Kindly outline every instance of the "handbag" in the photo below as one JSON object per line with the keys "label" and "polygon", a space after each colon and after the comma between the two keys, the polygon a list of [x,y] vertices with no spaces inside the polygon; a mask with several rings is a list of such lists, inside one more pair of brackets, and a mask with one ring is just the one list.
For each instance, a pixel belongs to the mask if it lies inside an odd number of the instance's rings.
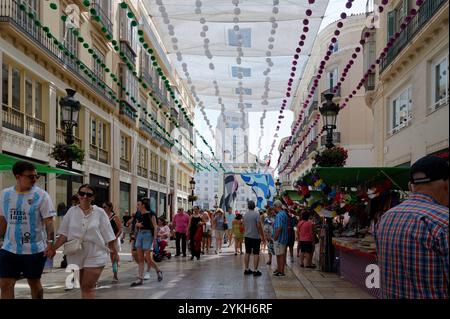
{"label": "handbag", "polygon": [[79,252],[83,249],[83,241],[89,225],[92,219],[91,217],[91,219],[86,226],[86,227],[85,231],[80,239],[76,238],[66,242],[63,249],[63,254],[67,256],[73,255]]}

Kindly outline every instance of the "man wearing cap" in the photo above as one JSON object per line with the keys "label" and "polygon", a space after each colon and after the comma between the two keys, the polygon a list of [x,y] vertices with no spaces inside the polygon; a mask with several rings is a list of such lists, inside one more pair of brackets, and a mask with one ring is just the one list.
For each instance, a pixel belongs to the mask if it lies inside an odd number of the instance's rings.
{"label": "man wearing cap", "polygon": [[281,277],[285,276],[285,260],[286,250],[288,242],[288,217],[287,213],[283,209],[281,200],[276,200],[273,205],[276,213],[275,223],[273,228],[274,250],[276,256],[277,262],[277,270],[274,271],[274,276]]}
{"label": "man wearing cap", "polygon": [[449,272],[449,165],[444,159],[433,156],[425,156],[413,164],[410,171],[410,180],[409,187],[412,194],[404,202],[388,211],[382,216],[375,233],[378,261],[381,278],[381,290],[383,298],[397,298],[420,299],[428,298],[437,299],[448,299]]}

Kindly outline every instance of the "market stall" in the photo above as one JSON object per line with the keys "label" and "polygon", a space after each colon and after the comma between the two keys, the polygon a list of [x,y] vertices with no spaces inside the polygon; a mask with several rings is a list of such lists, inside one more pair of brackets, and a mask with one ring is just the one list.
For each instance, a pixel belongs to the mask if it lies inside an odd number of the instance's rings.
{"label": "market stall", "polygon": [[308,207],[316,212],[322,219],[319,263],[322,271],[337,272],[345,278],[374,296],[379,298],[379,288],[367,288],[366,279],[369,274],[366,270],[368,265],[376,265],[376,248],[373,233],[379,217],[386,211],[400,202],[406,193],[408,182],[409,168],[361,167],[318,167],[312,169],[295,183],[298,192]]}

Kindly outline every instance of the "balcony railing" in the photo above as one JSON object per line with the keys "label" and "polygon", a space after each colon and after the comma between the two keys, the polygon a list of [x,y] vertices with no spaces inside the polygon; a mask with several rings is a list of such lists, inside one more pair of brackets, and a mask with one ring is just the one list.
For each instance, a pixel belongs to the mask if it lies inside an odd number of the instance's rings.
{"label": "balcony railing", "polygon": [[[395,41],[393,46],[388,50],[386,57],[382,59],[380,67],[380,73],[382,73],[394,60],[399,54],[411,41],[415,36],[434,15],[447,0],[425,0],[419,9],[416,16],[413,18],[406,28],[401,33],[399,38]],[[448,12],[446,13],[448,17]]]}
{"label": "balcony railing", "polygon": [[125,55],[129,61],[131,61],[134,66],[136,65],[136,55],[133,50],[130,46],[128,42],[126,41],[121,40],[120,43],[120,49]]}
{"label": "balcony railing", "polygon": [[[121,104],[120,107],[120,114],[124,116],[132,122],[134,122],[135,124],[136,119],[133,114],[135,114],[130,110],[132,109],[128,106]],[[124,103],[128,105],[127,102],[123,101]]]}
{"label": "balcony railing", "polygon": [[410,125],[413,118],[411,113],[409,113],[399,124],[388,131],[388,135],[391,136],[399,132],[406,127],[407,127]]}
{"label": "balcony railing", "polygon": [[108,164],[108,161],[109,155],[108,151],[102,149],[92,144],[90,144],[89,154],[90,158],[103,163]]}
{"label": "balcony railing", "polygon": [[[60,144],[65,144],[64,133],[62,130],[58,129],[56,131],[56,142]],[[74,137],[74,144],[78,146],[80,148],[82,148],[82,141],[79,137],[75,136]]]}
{"label": "balcony railing", "polygon": [[170,180],[170,187],[174,187],[175,183],[174,180]]}
{"label": "balcony railing", "polygon": [[321,100],[324,101],[325,101],[325,96],[323,95],[330,93],[334,94],[334,97],[341,97],[341,87],[337,87],[336,92],[332,92],[334,91],[334,88],[328,89],[322,92],[321,95]]}
{"label": "balcony railing", "polygon": [[158,182],[158,174],[154,172],[150,172],[150,179],[153,181]]}
{"label": "balcony railing", "polygon": [[138,165],[137,168],[137,172],[138,176],[145,177],[143,178],[148,178],[148,169],[144,167]]}
{"label": "balcony railing", "polygon": [[102,22],[103,26],[105,26],[109,34],[113,34],[113,25],[110,19],[110,17],[105,11],[105,10],[99,2],[99,0],[95,0],[95,1],[96,2],[92,3],[91,8],[95,9]]}
{"label": "balcony railing", "polygon": [[364,83],[366,91],[371,91],[375,89],[375,73],[371,72],[370,71],[367,81]]}
{"label": "balcony railing", "polygon": [[22,112],[4,105],[3,104],[2,109],[3,116],[2,121],[4,127],[26,135],[40,140],[45,141],[45,123],[37,118],[26,115]]}
{"label": "balcony railing", "polygon": [[[33,20],[29,18],[27,14],[19,9],[19,4],[22,2],[15,0],[0,0],[0,27],[4,22],[9,23],[17,30],[26,35],[26,40],[27,40],[37,46],[49,56],[57,60],[59,64],[63,66],[81,81],[94,90],[104,98],[111,104],[115,104],[114,100],[106,93],[112,90],[104,82],[95,80],[87,76],[72,59],[64,55],[55,43],[39,28],[35,24]],[[84,69],[94,74],[94,72],[86,67]]]}
{"label": "balcony railing", "polygon": [[[333,132],[333,141],[331,142],[336,143],[340,143],[341,141],[341,133],[339,132]],[[325,145],[326,143],[326,133],[322,136],[321,137],[321,145]]]}
{"label": "balcony railing", "polygon": [[130,161],[126,159],[122,158],[120,158],[120,169],[126,171],[130,172]]}
{"label": "balcony railing", "polygon": [[162,184],[166,184],[167,180],[167,178],[163,176],[160,176],[160,183]]}

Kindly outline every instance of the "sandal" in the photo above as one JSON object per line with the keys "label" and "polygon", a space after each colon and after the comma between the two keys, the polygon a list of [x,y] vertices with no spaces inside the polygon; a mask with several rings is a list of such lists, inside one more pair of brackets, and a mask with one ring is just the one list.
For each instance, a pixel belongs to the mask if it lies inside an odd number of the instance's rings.
{"label": "sandal", "polygon": [[140,278],[135,281],[131,283],[130,287],[132,287],[139,286],[143,284],[143,280]]}
{"label": "sandal", "polygon": [[158,276],[158,280],[159,282],[163,280],[163,276],[162,271],[159,271],[157,272]]}

